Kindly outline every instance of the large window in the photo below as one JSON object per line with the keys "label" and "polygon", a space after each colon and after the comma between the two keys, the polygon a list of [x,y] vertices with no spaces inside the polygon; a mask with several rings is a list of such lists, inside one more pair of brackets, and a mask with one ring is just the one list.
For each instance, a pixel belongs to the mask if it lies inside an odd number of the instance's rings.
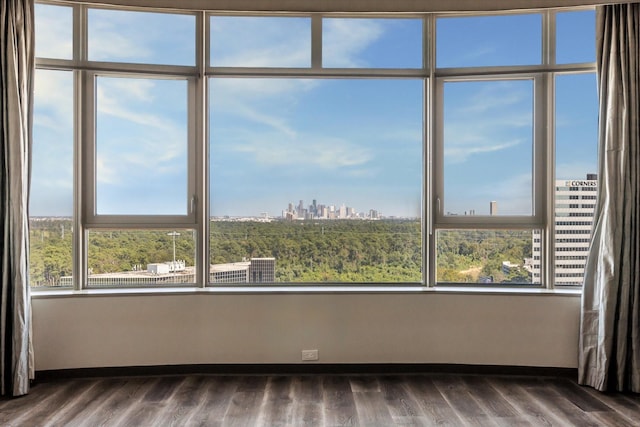
{"label": "large window", "polygon": [[35,99],[34,108],[32,169],[30,199],[30,280],[33,287],[60,285],[60,277],[71,277],[73,273],[74,193],[74,105],[73,72],[67,71],[38,69],[35,76]]}
{"label": "large window", "polygon": [[432,176],[434,238],[430,243],[430,282],[441,284],[491,283],[502,286],[526,285],[533,286],[581,285],[596,194],[596,147],[597,103],[594,71],[595,51],[595,14],[593,9],[552,13],[507,14],[498,16],[436,17],[435,105],[434,172]]}
{"label": "large window", "polygon": [[580,283],[564,279],[579,272],[589,226],[559,224],[587,223],[595,201],[595,162],[594,11],[589,9],[478,16],[431,15],[237,14],[128,10],[51,2],[36,4],[36,43],[37,61],[31,217],[31,274],[33,285],[76,288],[182,286],[371,284],[544,286]]}
{"label": "large window", "polygon": [[95,124],[95,215],[186,215],[188,207],[188,175],[187,84],[186,80],[163,80],[147,78],[124,78],[108,76],[96,76],[94,81],[96,113]]}
{"label": "large window", "polygon": [[[210,93],[210,257],[212,264],[233,262],[248,258],[274,257],[277,266],[275,278],[279,282],[421,282],[421,230],[423,83],[420,79],[371,79],[241,79],[213,78],[209,83]],[[261,219],[261,224],[248,224],[247,219]]]}
{"label": "large window", "polygon": [[442,194],[441,207],[446,216],[472,215],[531,216],[534,211],[533,177],[534,135],[534,78],[533,79],[501,80],[445,81],[443,93],[443,180],[444,190]]}

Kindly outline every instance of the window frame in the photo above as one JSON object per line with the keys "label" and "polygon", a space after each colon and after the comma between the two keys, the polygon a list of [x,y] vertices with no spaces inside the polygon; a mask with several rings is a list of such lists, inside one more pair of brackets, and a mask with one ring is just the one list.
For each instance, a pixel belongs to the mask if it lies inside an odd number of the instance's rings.
{"label": "window frame", "polygon": [[93,106],[86,109],[83,118],[86,128],[85,151],[83,176],[84,190],[83,216],[86,227],[93,228],[120,226],[134,227],[150,224],[183,226],[196,226],[196,209],[197,201],[195,168],[187,167],[187,187],[185,193],[185,215],[123,214],[97,214],[97,147],[98,143],[96,130],[98,105],[96,97],[97,81],[99,77],[145,79],[150,78],[183,81],[187,82],[187,123],[185,123],[187,130],[187,166],[196,164],[195,115],[195,80],[191,78],[183,78],[172,75],[154,75],[105,72],[85,71],[85,83],[86,105]]}
{"label": "window frame", "polygon": [[[430,61],[425,48],[433,22],[428,14],[383,14],[379,15],[314,13],[262,13],[256,14],[221,12],[209,12],[204,15],[206,40],[204,76],[207,93],[204,98],[208,107],[208,83],[210,78],[265,78],[336,79],[344,78],[415,79],[423,79],[423,124],[429,120],[429,91],[430,71],[428,65]],[[267,16],[311,17],[311,64],[309,68],[261,67],[211,67],[210,54],[210,20],[211,16]],[[423,59],[421,68],[325,68],[322,62],[322,54],[323,18],[343,18],[418,19],[422,20],[422,33]],[[428,132],[425,125],[423,129],[422,170],[423,174],[422,187],[422,214],[421,223],[423,264],[421,274],[422,280],[419,286],[427,286],[426,262],[427,235],[424,203],[426,199],[425,195],[427,190],[425,180],[428,151],[426,147]],[[210,247],[208,237],[210,232],[209,189],[207,189],[206,202],[202,210],[205,215],[205,238],[207,242],[204,253],[203,263],[208,263],[210,258]],[[396,287],[407,285],[407,283],[347,283],[341,282],[328,284],[348,287],[356,289],[363,286],[385,286]],[[324,284],[312,283],[286,282],[276,285],[294,288],[309,286],[327,286]],[[209,159],[209,124],[207,119],[207,138],[204,142],[206,158]],[[205,177],[207,187],[209,180],[209,166],[207,162]],[[203,287],[216,287],[214,282],[206,282]],[[251,284],[251,287],[273,286],[273,284],[261,285]]]}
{"label": "window frame", "polygon": [[[435,168],[433,179],[434,207],[434,223],[436,228],[452,228],[495,227],[507,229],[514,227],[539,228],[544,227],[544,220],[545,200],[540,195],[545,195],[544,177],[545,173],[544,160],[547,147],[544,139],[547,125],[546,121],[536,119],[545,116],[544,105],[546,101],[544,87],[546,76],[542,74],[517,73],[519,74],[484,74],[472,76],[446,77],[436,78],[436,103],[434,112],[436,123],[436,138],[433,157]],[[531,215],[497,215],[493,216],[483,215],[464,216],[445,215],[444,210],[444,203],[446,199],[445,189],[444,130],[444,84],[452,82],[522,81],[531,80],[533,84],[532,139],[532,163],[531,167],[532,189],[532,210]]]}
{"label": "window frame", "polygon": [[[542,59],[539,65],[438,68],[434,65],[433,91],[435,95],[434,112],[433,155],[434,171],[431,184],[432,202],[430,235],[434,236],[429,243],[428,253],[429,263],[432,267],[429,271],[429,286],[447,287],[452,283],[438,283],[436,276],[437,257],[436,234],[438,229],[476,229],[480,230],[499,229],[517,229],[540,230],[541,270],[540,284],[525,285],[535,288],[554,289],[555,264],[552,258],[555,251],[555,138],[555,75],[560,74],[595,73],[595,62],[572,64],[556,64],[556,14],[569,11],[594,10],[588,7],[576,7],[569,10],[542,10],[528,12],[542,14]],[[444,133],[443,88],[445,83],[451,81],[476,81],[477,80],[534,78],[534,108],[533,137],[534,147],[532,172],[533,196],[531,216],[445,216],[441,206],[444,199]],[[434,14],[434,29],[439,17],[445,18],[484,15],[497,15],[494,13],[463,13],[459,14]],[[505,15],[521,15],[522,11],[499,13]],[[434,33],[431,46],[434,51],[436,42]]]}
{"label": "window frame", "polygon": [[[421,219],[422,243],[422,287],[447,286],[436,282],[436,232],[440,229],[496,229],[541,230],[541,279],[533,288],[554,289],[554,239],[555,217],[554,207],[555,179],[555,114],[554,107],[556,74],[595,73],[595,62],[575,64],[555,64],[555,13],[594,9],[590,7],[522,12],[393,14],[289,13],[248,13],[185,11],[168,11],[163,9],[114,7],[50,0],[38,0],[39,3],[73,8],[73,55],[71,59],[36,58],[36,68],[72,71],[74,75],[74,191],[73,212],[74,238],[72,250],[74,290],[87,289],[87,238],[89,230],[128,229],[194,229],[197,234],[196,255],[196,283],[187,287],[216,287],[208,280],[209,248],[209,165],[208,80],[217,77],[343,78],[423,79],[422,215]],[[96,213],[96,144],[95,123],[96,115],[95,82],[98,76],[187,80],[188,180],[186,215],[101,215]],[[457,217],[443,215],[440,208],[444,199],[444,169],[443,150],[444,138],[443,89],[446,82],[532,78],[534,106],[533,117],[532,216],[497,216]],[[195,15],[195,66],[88,61],[88,9],[109,9]],[[542,60],[540,65],[452,68],[437,68],[435,61],[436,27],[438,17],[523,14],[538,13],[542,15]],[[212,67],[210,60],[210,20],[212,16],[298,16],[311,18],[311,63],[308,68]],[[422,19],[422,68],[325,68],[322,63],[322,28],[323,18],[341,18]],[[359,285],[376,286],[376,283],[332,283],[355,289]],[[297,288],[306,284],[282,283]],[[389,286],[398,288],[404,284],[398,283]]]}

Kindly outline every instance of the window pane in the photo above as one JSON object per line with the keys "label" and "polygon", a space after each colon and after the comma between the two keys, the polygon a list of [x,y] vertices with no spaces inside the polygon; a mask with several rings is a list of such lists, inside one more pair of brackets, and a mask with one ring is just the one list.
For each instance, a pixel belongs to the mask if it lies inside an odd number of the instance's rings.
{"label": "window pane", "polygon": [[275,258],[275,282],[421,282],[421,231],[423,84],[421,80],[368,80],[212,79],[210,86],[211,139],[210,145],[211,235],[211,264],[224,264],[259,258]]}
{"label": "window pane", "polygon": [[195,65],[195,17],[187,15],[123,11],[98,9],[90,9],[88,13],[88,55],[90,60],[132,63],[176,65]]}
{"label": "window pane", "polygon": [[165,80],[98,77],[96,82],[97,100],[96,146],[96,160],[97,188],[96,201],[98,214],[137,215],[187,215],[187,168],[188,148],[187,115],[187,82],[182,80]]}
{"label": "window pane", "polygon": [[[37,70],[35,76],[35,92],[33,128],[32,165],[30,201],[30,280],[32,286],[56,286],[71,285],[72,261],[73,170],[74,148],[73,113],[73,72],[62,71]],[[65,283],[60,280],[63,276],[69,276]]]}
{"label": "window pane", "polygon": [[311,64],[311,19],[295,17],[246,17],[212,16],[210,20],[211,44],[210,60],[212,66],[225,67],[303,67],[308,68]]}
{"label": "window pane", "polygon": [[73,12],[72,8],[41,4],[35,4],[36,44],[36,57],[62,59],[71,59],[73,52]]}
{"label": "window pane", "polygon": [[335,68],[421,68],[423,63],[422,28],[422,19],[363,19],[327,18],[323,20],[323,47],[322,54],[324,67]]}
{"label": "window pane", "polygon": [[436,237],[437,276],[436,280],[438,284],[451,283],[498,284],[531,284],[534,259],[532,252],[532,232],[528,230],[437,230]]}
{"label": "window pane", "polygon": [[542,53],[542,19],[540,14],[438,18],[436,23],[437,39],[436,63],[438,68],[524,65],[533,65],[541,63]]}
{"label": "window pane", "polygon": [[592,225],[597,193],[598,115],[597,83],[595,74],[570,74],[556,76],[556,176],[555,201],[555,285],[582,285],[584,269],[590,241]]}
{"label": "window pane", "polygon": [[195,254],[196,232],[190,229],[174,230],[146,230],[108,230],[104,231],[90,230],[88,234],[88,266],[87,279],[89,287],[118,286],[154,286],[186,284],[195,284]]}
{"label": "window pane", "polygon": [[556,62],[560,64],[573,63],[592,62],[596,60],[595,50],[596,46],[595,25],[595,10],[588,10],[586,11],[578,11],[557,13],[556,18],[556,33],[557,41],[556,54],[557,58]]}
{"label": "window pane", "polygon": [[444,212],[447,215],[532,215],[533,139],[533,81],[528,80],[449,82],[444,84]]}

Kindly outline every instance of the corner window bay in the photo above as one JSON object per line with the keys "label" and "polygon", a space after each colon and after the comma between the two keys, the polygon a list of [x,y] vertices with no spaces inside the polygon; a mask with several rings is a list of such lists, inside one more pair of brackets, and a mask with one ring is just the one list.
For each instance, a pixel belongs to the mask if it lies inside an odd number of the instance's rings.
{"label": "corner window bay", "polygon": [[272,286],[373,285],[545,287],[581,285],[597,197],[597,102],[593,8],[452,14],[353,14],[304,12],[286,13],[287,1],[278,1],[281,12],[208,12],[201,10],[112,7],[77,1],[36,1],[36,62],[30,212],[30,275],[33,288],[172,287]]}

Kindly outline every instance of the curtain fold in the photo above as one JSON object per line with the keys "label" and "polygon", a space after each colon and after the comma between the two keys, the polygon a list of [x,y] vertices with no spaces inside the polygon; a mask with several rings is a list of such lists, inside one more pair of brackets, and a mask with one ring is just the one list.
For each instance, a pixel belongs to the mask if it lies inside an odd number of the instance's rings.
{"label": "curtain fold", "polygon": [[0,249],[0,391],[2,395],[16,396],[26,394],[29,389],[29,380],[33,378],[34,370],[31,346],[31,313],[28,276],[29,254],[28,209],[33,93],[33,84],[35,69],[34,27],[34,9],[33,0],[2,0],[0,15],[0,73],[0,110],[2,114],[0,138]]}
{"label": "curtain fold", "polygon": [[599,84],[599,195],[596,207],[592,242],[585,270],[585,282],[582,300],[579,351],[579,383],[604,391],[627,391],[640,392],[640,136],[639,123],[640,105],[638,57],[640,53],[640,3],[599,7],[597,11],[597,68]]}

